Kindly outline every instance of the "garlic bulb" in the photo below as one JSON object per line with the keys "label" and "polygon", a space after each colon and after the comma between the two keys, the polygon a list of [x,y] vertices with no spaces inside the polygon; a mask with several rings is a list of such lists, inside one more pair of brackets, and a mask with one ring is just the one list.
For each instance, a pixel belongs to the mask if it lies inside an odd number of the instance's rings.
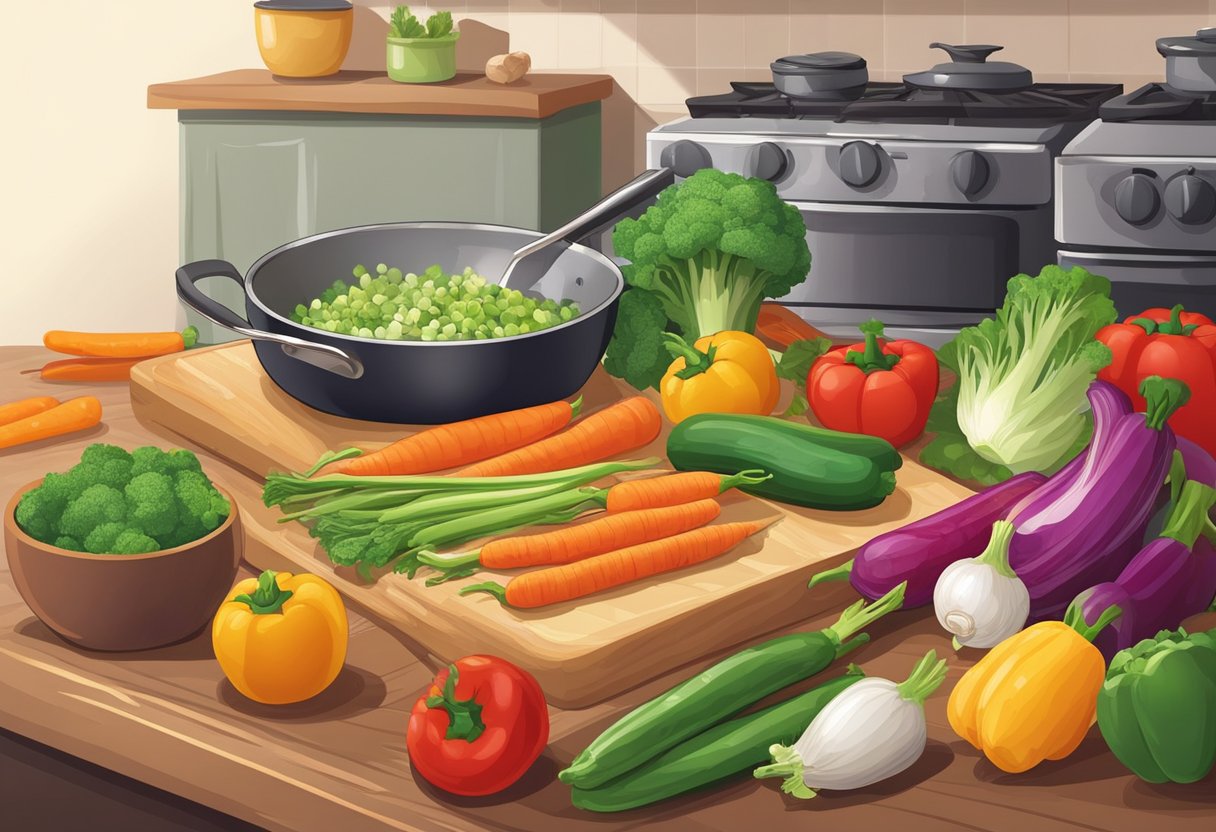
{"label": "garlic bulb", "polygon": [[1008,557],[1009,544],[1015,531],[1013,524],[1007,521],[996,521],[989,544],[980,556],[955,562],[946,568],[937,581],[934,591],[934,606],[937,619],[943,628],[954,635],[954,648],[964,646],[983,648],[992,647],[1024,628],[1029,612],[1029,591],[1009,566]]}
{"label": "garlic bulb", "polygon": [[901,683],[879,678],[865,678],[846,689],[820,711],[797,742],[790,746],[774,745],[769,749],[775,763],[754,770],[755,778],[783,776],[782,791],[800,798],[813,798],[817,789],[843,790],[864,787],[888,778],[908,768],[921,756],[926,746],[927,734],[923,703],[941,684],[946,674],[945,660],[937,660],[935,651],[930,651],[916,666],[907,680]]}

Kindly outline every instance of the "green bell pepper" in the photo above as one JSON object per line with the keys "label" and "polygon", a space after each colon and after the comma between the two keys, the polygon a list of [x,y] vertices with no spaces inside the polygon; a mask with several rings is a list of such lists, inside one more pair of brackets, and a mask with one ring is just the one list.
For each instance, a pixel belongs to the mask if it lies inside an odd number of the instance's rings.
{"label": "green bell pepper", "polygon": [[1103,737],[1117,758],[1141,779],[1153,783],[1192,783],[1204,778],[1216,762],[1216,632],[1189,634],[1182,630],[1160,632],[1155,639],[1146,639],[1118,653],[1112,661],[1097,701],[1097,721]]}

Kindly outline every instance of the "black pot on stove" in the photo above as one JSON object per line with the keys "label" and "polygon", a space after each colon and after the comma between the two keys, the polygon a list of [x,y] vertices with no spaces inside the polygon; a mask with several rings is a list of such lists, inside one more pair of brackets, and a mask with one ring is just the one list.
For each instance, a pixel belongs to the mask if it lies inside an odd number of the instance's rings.
{"label": "black pot on stove", "polygon": [[1171,37],[1156,40],[1157,51],[1166,59],[1167,84],[1175,89],[1191,92],[1216,92],[1216,28],[1199,29],[1195,36]]}
{"label": "black pot on stove", "polygon": [[953,61],[936,65],[931,69],[902,76],[904,82],[911,86],[924,89],[970,90],[992,92],[1012,92],[1027,89],[1033,85],[1033,76],[1029,69],[1014,63],[987,60],[988,56],[1005,47],[991,44],[955,45],[933,42],[929,47],[945,50]]}
{"label": "black pot on stove", "polygon": [[853,53],[832,51],[783,57],[770,64],[775,88],[789,98],[808,100],[848,100],[861,97],[869,80],[866,60]]}

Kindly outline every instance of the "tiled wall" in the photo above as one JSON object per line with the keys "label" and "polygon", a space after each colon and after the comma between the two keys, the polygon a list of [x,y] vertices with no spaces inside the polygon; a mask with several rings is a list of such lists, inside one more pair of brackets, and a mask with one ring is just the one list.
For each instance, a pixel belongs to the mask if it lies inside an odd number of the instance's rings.
{"label": "tiled wall", "polygon": [[[995,57],[1028,65],[1038,80],[1116,82],[1133,87],[1163,77],[1164,61],[1153,48],[1156,37],[1191,34],[1198,28],[1216,24],[1216,0],[470,0],[447,3],[433,0],[431,6],[452,9],[458,19],[467,18],[509,34],[511,49],[529,51],[536,69],[610,73],[620,89],[606,111],[616,120],[613,146],[606,146],[606,185],[622,179],[641,165],[641,138],[652,125],[680,115],[687,96],[725,91],[730,80],[769,80],[769,61],[786,54],[833,49],[852,51],[866,57],[874,80],[898,80],[904,74],[948,59],[942,51],[928,49],[929,42],[1003,44],[1006,48]],[[620,147],[631,138],[634,154],[626,157]]]}

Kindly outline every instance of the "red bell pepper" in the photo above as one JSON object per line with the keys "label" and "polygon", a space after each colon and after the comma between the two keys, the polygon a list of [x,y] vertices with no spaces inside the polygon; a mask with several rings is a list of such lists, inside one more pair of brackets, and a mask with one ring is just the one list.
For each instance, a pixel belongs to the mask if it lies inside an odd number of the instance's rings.
{"label": "red bell pepper", "polygon": [[417,700],[410,715],[406,737],[411,766],[430,783],[453,794],[479,797],[499,792],[516,782],[534,763],[549,741],[549,718],[544,696],[534,677],[507,661],[489,656],[469,656],[439,671],[427,693]]}
{"label": "red bell pepper", "polygon": [[1144,400],[1139,393],[1139,385],[1144,378],[1155,375],[1183,381],[1192,392],[1189,402],[1175,412],[1168,422],[1175,433],[1199,445],[1211,454],[1216,455],[1216,324],[1206,315],[1185,312],[1179,304],[1171,309],[1158,308],[1148,309],[1140,315],[1127,318],[1124,323],[1108,325],[1097,333],[1096,338],[1109,347],[1113,357],[1112,363],[1099,373],[1099,378],[1114,384],[1130,397],[1138,410],[1143,410]]}
{"label": "red bell pepper", "polygon": [[939,369],[936,356],[930,348],[911,340],[881,341],[884,325],[874,319],[859,326],[865,337],[865,343],[835,348],[821,357],[812,365],[807,382],[808,401],[817,419],[828,429],[882,437],[898,448],[922,435],[938,389]]}

